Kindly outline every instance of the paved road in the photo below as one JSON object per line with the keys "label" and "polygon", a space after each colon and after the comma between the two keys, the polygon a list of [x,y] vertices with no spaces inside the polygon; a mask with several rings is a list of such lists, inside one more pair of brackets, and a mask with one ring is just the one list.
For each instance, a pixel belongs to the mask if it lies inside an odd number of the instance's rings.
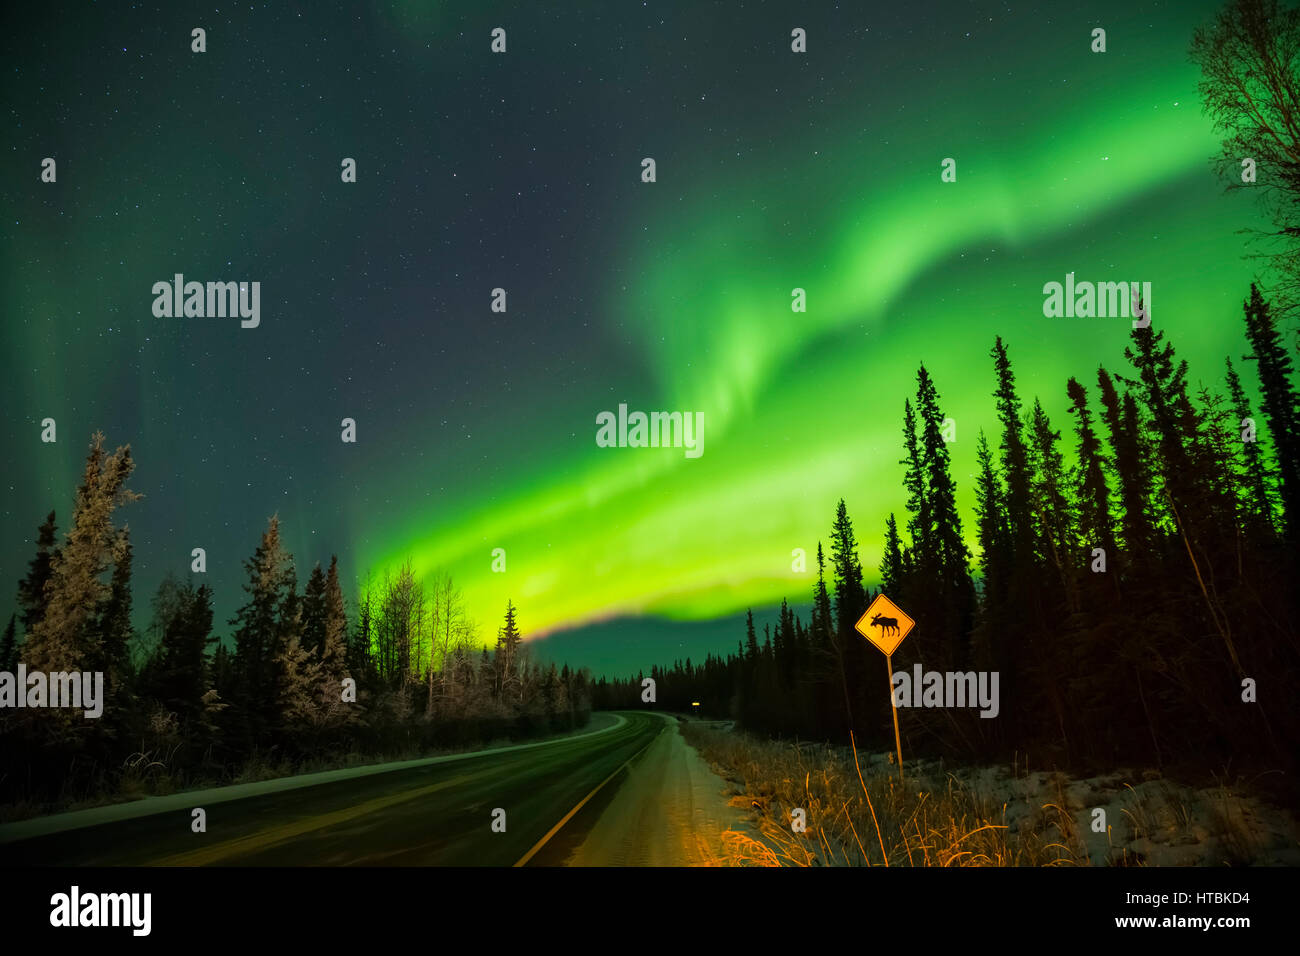
{"label": "paved road", "polygon": [[[664,734],[676,734],[673,721],[656,714],[628,712],[610,729],[524,747],[458,756],[419,766],[214,802],[207,807],[207,833],[191,831],[191,808],[204,802],[171,798],[174,807],[163,812],[13,840],[16,828],[0,828],[0,863],[15,865],[236,865],[240,866],[351,865],[558,865],[574,854],[646,750]],[[505,832],[492,832],[493,810],[505,810]]]}

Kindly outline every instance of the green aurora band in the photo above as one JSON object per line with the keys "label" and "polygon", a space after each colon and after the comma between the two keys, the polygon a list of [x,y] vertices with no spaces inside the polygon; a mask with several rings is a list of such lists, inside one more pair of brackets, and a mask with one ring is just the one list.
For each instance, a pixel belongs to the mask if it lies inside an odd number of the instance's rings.
{"label": "green aurora band", "polygon": [[[1152,318],[1189,362],[1192,382],[1221,388],[1224,356],[1243,353],[1241,304],[1256,273],[1242,231],[1264,225],[1249,191],[1227,193],[1210,168],[1220,142],[1201,107],[1187,45],[1218,1],[1154,7],[1128,3],[1094,14],[936,11],[914,31],[872,11],[808,12],[810,53],[796,58],[769,14],[629,10],[620,24],[596,23],[600,2],[567,11],[512,7],[511,59],[484,61],[485,15],[414,3],[375,4],[360,48],[342,55],[339,24],[237,11],[246,46],[216,43],[204,59],[147,35],[188,37],[188,13],[159,28],[153,12],[124,13],[112,36],[33,52],[14,80],[11,107],[24,119],[9,166],[14,215],[0,234],[0,283],[12,316],[1,329],[11,442],[30,441],[45,414],[58,418],[60,441],[12,463],[16,503],[5,512],[11,584],[25,572],[31,534],[50,506],[63,523],[91,430],[133,446],[144,503],[123,515],[137,541],[137,618],[164,570],[188,571],[190,547],[226,535],[208,555],[222,622],[240,604],[241,568],[268,513],[277,509],[302,582],[311,563],[337,551],[345,576],[376,579],[409,559],[418,573],[451,572],[488,641],[509,598],[528,638],[628,614],[696,621],[809,597],[837,500],[846,499],[869,581],[875,578],[887,514],[903,514],[901,414],[923,360],[958,431],[951,453],[965,532],[974,545],[972,474],[980,428],[996,443],[991,342],[1005,338],[1026,404],[1039,395],[1068,449],[1074,445],[1064,386],[1073,374],[1094,394],[1097,365],[1123,370],[1127,319],[1045,319],[1042,285],[1065,279],[1152,282]],[[491,260],[533,266],[491,281],[512,288],[507,333],[546,318],[512,282],[558,274],[544,294],[590,317],[588,342],[544,367],[578,370],[553,388],[512,370],[496,403],[476,391],[500,382],[492,359],[428,388],[397,360],[445,334],[477,341],[487,292],[464,278],[486,243]],[[522,128],[555,163],[582,166],[573,195],[591,197],[597,262],[531,259],[531,233],[499,251],[490,242],[512,225],[472,235],[481,215],[535,209]],[[180,271],[201,279],[263,279],[265,322],[254,334],[211,322],[159,322],[149,314],[151,282]],[[704,452],[596,447],[596,415],[623,403],[633,410],[704,412]],[[412,89],[470,105],[444,125],[437,112],[394,118]],[[373,142],[355,191],[336,192],[337,161]],[[560,111],[582,142],[544,139],[551,106],[592,121],[592,132]],[[61,191],[36,191],[36,162],[58,153]],[[360,444],[341,453],[335,423],[358,413]],[[415,260],[390,263],[387,215]],[[334,278],[369,268],[372,275],[333,300]],[[1109,30],[1108,53],[1089,52],[1094,19]],[[494,191],[461,188],[473,161]],[[656,157],[658,183],[639,183],[641,157]],[[807,290],[807,313],[790,311],[793,288]],[[957,182],[940,182],[943,158],[957,160]],[[430,275],[443,283],[435,306],[423,292]],[[421,184],[419,216],[399,218]],[[492,573],[494,548],[506,550],[506,573]],[[474,95],[494,82],[502,107]],[[807,571],[792,571],[794,548],[807,552]],[[504,141],[490,122],[515,122]]]}
{"label": "green aurora band", "polygon": [[[827,536],[836,501],[844,496],[858,533],[867,577],[874,578],[886,516],[897,511],[902,527],[901,417],[921,360],[936,378],[945,412],[958,423],[952,454],[966,534],[974,549],[972,476],[979,428],[996,444],[989,349],[996,334],[1007,340],[1026,404],[1039,395],[1069,448],[1074,441],[1065,407],[1065,378],[1074,374],[1094,393],[1097,366],[1123,370],[1126,319],[1049,319],[1042,316],[1043,284],[1074,272],[1078,279],[1152,281],[1152,317],[1191,363],[1192,379],[1219,386],[1225,354],[1242,353],[1240,305],[1252,277],[1238,230],[1258,222],[1248,200],[1225,192],[1208,167],[1219,143],[1199,105],[1184,36],[1170,35],[1166,46],[1116,61],[1084,53],[1069,64],[1079,75],[1012,113],[1003,113],[995,77],[965,77],[959,98],[933,89],[928,100],[911,97],[885,128],[871,115],[837,117],[834,136],[806,133],[798,123],[776,154],[734,173],[669,185],[676,168],[712,168],[708,148],[659,160],[659,183],[640,187],[685,201],[628,200],[637,208],[616,272],[637,280],[607,293],[604,305],[650,362],[655,388],[621,391],[538,423],[521,411],[519,429],[564,436],[551,456],[521,456],[505,470],[513,478],[457,500],[438,500],[372,535],[360,566],[381,569],[411,559],[417,572],[451,569],[475,610],[493,621],[509,597],[531,635],[624,614],[696,620],[808,596],[814,581],[816,544]],[[704,455],[691,461],[678,449],[599,449],[594,444],[596,414],[623,401],[630,409],[704,411]],[[957,183],[940,182],[940,160],[957,159]],[[1058,51],[1042,51],[1030,66],[1048,75]],[[807,290],[807,313],[791,313],[792,288]],[[494,547],[507,554],[506,573],[490,571]],[[807,552],[808,572],[792,571],[794,548]],[[394,475],[395,498],[410,479]]]}

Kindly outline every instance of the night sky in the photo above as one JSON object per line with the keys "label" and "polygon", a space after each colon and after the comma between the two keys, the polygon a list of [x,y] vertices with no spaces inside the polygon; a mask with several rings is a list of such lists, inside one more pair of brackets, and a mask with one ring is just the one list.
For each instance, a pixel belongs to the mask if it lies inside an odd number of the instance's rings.
{"label": "night sky", "polygon": [[[0,231],[0,389],[4,453],[0,586],[11,588],[26,570],[38,524],[53,507],[65,532],[90,433],[133,447],[137,502],[118,515],[132,530],[137,624],[147,625],[150,596],[167,570],[188,575],[192,547],[205,547],[220,632],[242,600],[243,564],[275,512],[302,581],[334,552],[349,583],[411,558],[418,572],[451,571],[490,641],[509,597],[528,636],[580,628],[548,643],[573,662],[633,669],[737,643],[736,613],[808,598],[837,499],[845,497],[873,581],[887,513],[903,511],[900,416],[924,360],[958,429],[951,453],[968,537],[977,430],[995,433],[989,348],[998,333],[1008,342],[1023,398],[1038,396],[1072,445],[1064,388],[1070,374],[1092,387],[1099,362],[1120,370],[1128,319],[1045,319],[1042,286],[1053,280],[1150,280],[1153,323],[1167,330],[1196,383],[1220,386],[1224,355],[1244,352],[1240,304],[1256,271],[1240,230],[1262,224],[1250,196],[1226,192],[1209,167],[1219,143],[1197,97],[1190,34],[1220,7],[1217,2],[1020,3],[566,3],[136,5],[3,13],[3,227]],[[261,326],[243,330],[237,318],[155,318],[151,286],[179,272],[188,280],[261,282]],[[628,409],[704,412],[704,452],[596,447],[596,415]],[[58,443],[40,442],[42,418],[57,419]],[[808,53],[790,52],[792,28],[807,30]],[[191,53],[191,28],[207,30],[207,53]],[[507,53],[490,52],[492,28],[507,30]],[[1107,53],[1090,51],[1092,28],[1107,29]],[[57,183],[39,181],[45,156],[57,159]],[[342,158],[356,158],[357,182],[340,182]],[[792,288],[807,290],[807,313],[790,311]],[[342,418],[357,420],[357,443],[340,441]],[[792,548],[808,551],[808,573],[792,572]],[[943,158],[957,159],[957,182],[940,182]],[[641,182],[642,158],[656,159],[657,183]],[[490,311],[495,287],[507,289],[507,313]],[[491,572],[493,548],[506,549],[506,573]]]}

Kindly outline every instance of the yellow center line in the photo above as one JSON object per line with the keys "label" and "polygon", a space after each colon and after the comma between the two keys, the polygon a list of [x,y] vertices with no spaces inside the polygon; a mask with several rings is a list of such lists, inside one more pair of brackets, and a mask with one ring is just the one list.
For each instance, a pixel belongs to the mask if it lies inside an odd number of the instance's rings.
{"label": "yellow center line", "polygon": [[233,855],[267,848],[312,831],[341,823],[434,793],[487,775],[481,773],[461,776],[442,782],[376,799],[347,808],[261,831],[198,849],[169,856],[148,865],[165,866],[204,866]]}
{"label": "yellow center line", "polygon": [[[345,822],[478,779],[508,770],[498,765],[473,774],[462,775],[439,783],[375,799],[361,804],[249,834],[197,849],[172,855],[145,865],[162,866],[204,866],[232,856],[263,850],[313,831]],[[575,807],[532,848],[516,866],[522,866],[586,803],[611,779],[647,748],[648,744],[623,764]]]}
{"label": "yellow center line", "polygon": [[574,807],[531,848],[520,860],[515,863],[513,867],[522,867],[588,802],[611,780],[654,743],[663,732],[662,728],[644,747],[622,764],[598,785]]}

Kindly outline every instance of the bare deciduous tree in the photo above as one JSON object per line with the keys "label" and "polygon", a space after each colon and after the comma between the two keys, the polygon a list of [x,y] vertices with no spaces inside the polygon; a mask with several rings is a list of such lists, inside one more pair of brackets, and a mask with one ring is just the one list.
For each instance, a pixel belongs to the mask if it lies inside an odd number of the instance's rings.
{"label": "bare deciduous tree", "polygon": [[[1257,189],[1277,230],[1257,237],[1265,250],[1257,256],[1271,261],[1280,279],[1275,294],[1290,311],[1300,305],[1300,7],[1282,7],[1278,0],[1231,0],[1211,24],[1195,30],[1190,55],[1203,72],[1199,88],[1205,109],[1224,138],[1222,154],[1215,160],[1220,174],[1229,180],[1231,188]],[[1243,164],[1250,159],[1256,168],[1255,182],[1243,181]]]}

